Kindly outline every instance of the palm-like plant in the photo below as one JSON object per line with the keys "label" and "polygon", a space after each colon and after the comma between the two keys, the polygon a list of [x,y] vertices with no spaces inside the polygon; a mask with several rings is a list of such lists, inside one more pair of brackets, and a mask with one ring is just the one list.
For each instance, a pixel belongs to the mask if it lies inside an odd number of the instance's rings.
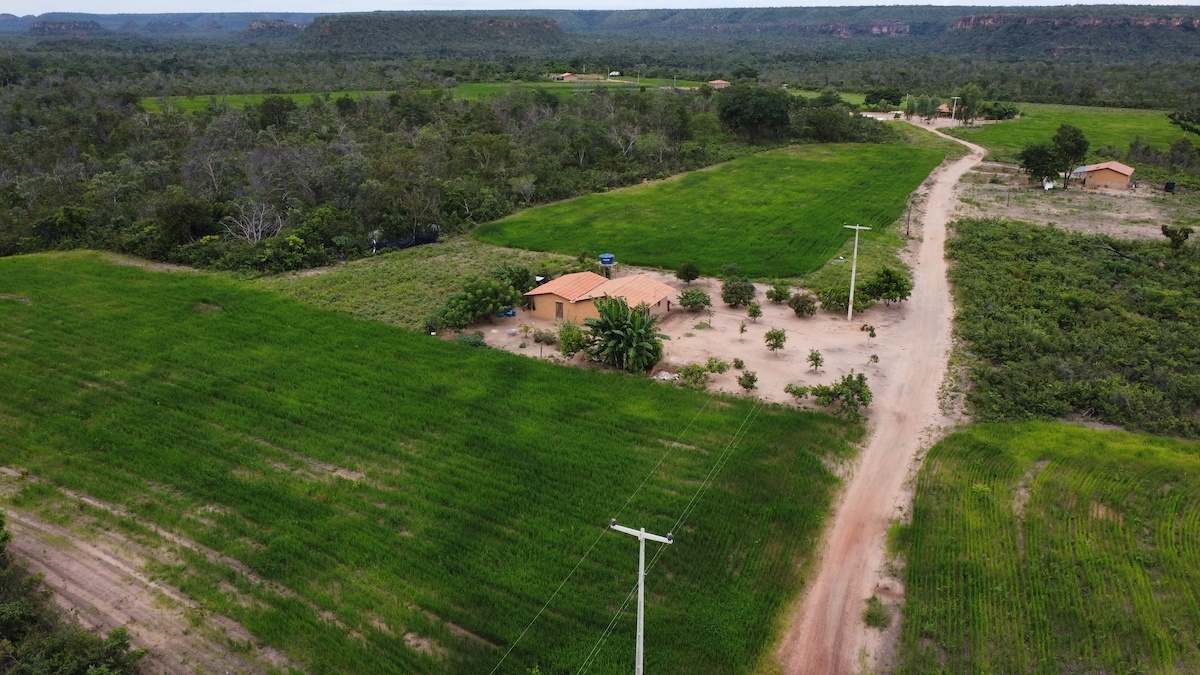
{"label": "palm-like plant", "polygon": [[646,372],[662,358],[664,334],[658,332],[657,324],[659,317],[651,313],[647,305],[640,305],[631,309],[624,298],[604,297],[593,300],[600,318],[586,318],[585,323],[590,333],[590,344],[587,350],[589,357],[605,364],[631,372]]}

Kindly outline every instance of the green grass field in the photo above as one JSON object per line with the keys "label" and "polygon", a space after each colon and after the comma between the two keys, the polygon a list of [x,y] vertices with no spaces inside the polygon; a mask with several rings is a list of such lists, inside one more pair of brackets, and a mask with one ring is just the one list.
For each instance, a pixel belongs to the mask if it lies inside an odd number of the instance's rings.
{"label": "green grass field", "polygon": [[[228,614],[312,673],[488,673],[586,551],[588,556],[498,672],[577,672],[636,579],[636,541],[606,530],[608,518],[678,536],[648,575],[649,672],[748,673],[768,649],[815,544],[838,481],[824,463],[847,461],[862,430],[831,417],[661,385],[643,378],[566,368],[493,350],[479,350],[312,307],[230,278],[199,273],[164,273],[111,265],[96,253],[65,253],[0,259],[0,340],[5,386],[0,387],[0,466],[25,468],[33,478],[9,502],[70,524],[98,515],[59,493],[60,486],[124,507],[131,515],[103,522],[145,540],[145,522],[179,533],[238,561],[287,592],[196,554],[177,549],[178,561],[154,570],[212,611]],[[627,673],[633,656],[633,619],[625,613],[588,673]],[[408,637],[432,639],[436,655],[420,654],[405,643]]]}
{"label": "green grass field", "polygon": [[1016,156],[1027,143],[1048,142],[1061,124],[1069,124],[1080,128],[1088,139],[1093,150],[1105,145],[1113,145],[1125,151],[1136,136],[1146,137],[1152,146],[1163,148],[1185,135],[1178,127],[1170,124],[1165,111],[1042,104],[1019,103],[1022,118],[974,127],[953,129],[948,133],[988,148],[990,160],[1009,162],[1016,162]]}
{"label": "green grass field", "polygon": [[[242,108],[248,105],[257,105],[269,96],[281,96],[293,99],[299,104],[304,105],[310,104],[316,98],[325,96],[325,93],[311,93],[259,94],[227,94],[203,96],[174,96],[162,98],[150,97],[144,98],[140,101],[142,108],[149,112],[161,112],[164,105],[188,113],[204,110],[213,105],[226,105],[231,107]],[[367,96],[385,96],[390,92],[382,91],[348,91],[329,92],[328,96],[331,100],[345,96],[356,98]]]}
{"label": "green grass field", "polygon": [[617,262],[674,269],[686,261],[696,262],[704,274],[717,274],[726,263],[737,263],[744,273],[756,277],[797,277],[822,266],[851,235],[841,224],[857,223],[883,229],[901,214],[907,197],[943,158],[941,151],[895,145],[832,144],[798,146],[762,153],[672,179],[534,208],[477,228],[475,236],[489,243],[526,249],[573,254],[583,250],[615,253]]}
{"label": "green grass field", "polygon": [[904,619],[900,649],[899,673],[1193,673],[1200,662],[1200,444],[1051,423],[1018,425],[980,425],[946,438],[929,452],[919,475],[911,525],[901,536],[907,557]]}
{"label": "green grass field", "polygon": [[[544,89],[564,98],[580,91],[589,91],[598,86],[614,88],[635,89],[639,87],[636,79],[619,78],[610,80],[588,80],[577,82],[502,82],[460,83],[451,91],[454,98],[466,100],[479,100],[504,94],[514,89]],[[237,107],[259,104],[266,97],[276,95],[288,97],[303,105],[311,103],[314,99],[326,95],[315,92],[270,94],[266,93],[206,95],[196,96],[146,97],[141,100],[142,107],[149,112],[161,112],[164,104],[184,112],[194,112],[205,109],[214,103]],[[332,100],[346,95],[355,98],[366,96],[386,96],[389,91],[338,91],[327,94]],[[642,78],[641,86],[654,88],[672,86],[674,81],[667,79]],[[704,83],[681,80],[673,84],[680,87],[697,87]]]}

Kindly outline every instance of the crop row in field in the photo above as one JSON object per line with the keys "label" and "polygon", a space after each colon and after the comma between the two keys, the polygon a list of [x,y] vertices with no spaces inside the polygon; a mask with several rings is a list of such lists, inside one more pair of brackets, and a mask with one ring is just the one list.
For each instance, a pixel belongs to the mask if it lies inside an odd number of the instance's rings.
{"label": "crop row in field", "polygon": [[918,479],[911,525],[904,531],[906,600],[900,650],[900,673],[1192,672],[1200,661],[1200,446],[1193,443],[1051,423],[1029,423],[1020,425],[980,425],[946,438],[929,452]]}
{"label": "crop row in field", "polygon": [[[779,613],[795,592],[838,480],[822,463],[846,458],[860,429],[826,416],[688,391],[633,377],[565,368],[497,351],[474,349],[311,307],[228,278],[195,273],[158,273],[110,265],[97,254],[56,254],[0,259],[0,344],[6,386],[0,388],[0,465],[27,469],[37,480],[12,499],[26,506],[53,502],[57,485],[122,506],[133,515],[118,524],[148,521],[234,558],[287,593],[189,552],[158,572],[211,610],[229,615],[311,672],[487,673],[585,552],[588,556],[498,672],[577,672],[636,578],[635,542],[605,529],[610,517],[657,532],[677,532],[648,579],[648,667],[657,672],[747,673],[770,642]],[[627,612],[588,673],[626,673],[632,656],[633,621]],[[723,457],[725,462],[685,523],[678,519]]]}
{"label": "crop row in field", "polygon": [[1080,128],[1088,139],[1093,150],[1109,144],[1124,151],[1136,137],[1145,137],[1153,147],[1164,148],[1185,135],[1183,131],[1169,122],[1165,111],[1152,110],[1091,107],[1067,105],[1018,103],[1022,115],[1018,119],[970,127],[961,127],[950,130],[951,134],[982,146],[989,151],[988,158],[995,161],[1015,162],[1017,155],[1027,143],[1048,143],[1061,124],[1068,124]]}
{"label": "crop row in field", "polygon": [[483,241],[505,246],[570,254],[582,251],[615,253],[618,262],[674,269],[686,262],[697,263],[704,274],[717,274],[725,264],[737,263],[745,274],[757,277],[797,277],[822,266],[851,235],[842,224],[855,223],[884,229],[902,213],[908,196],[945,157],[942,151],[895,145],[827,144],[799,146],[766,152],[663,181],[530,209],[476,229],[475,235]]}

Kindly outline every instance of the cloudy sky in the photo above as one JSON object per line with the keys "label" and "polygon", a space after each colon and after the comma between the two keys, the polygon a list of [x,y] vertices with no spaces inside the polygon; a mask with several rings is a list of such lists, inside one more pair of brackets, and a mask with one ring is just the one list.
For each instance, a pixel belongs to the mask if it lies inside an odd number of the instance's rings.
{"label": "cloudy sky", "polygon": [[[451,0],[440,2],[433,0],[283,0],[136,0],[4,0],[0,5],[0,11],[20,15],[60,11],[100,13],[227,12],[303,12],[327,13],[384,10],[472,9],[479,10],[524,9],[604,9],[740,7],[924,4],[929,5],[965,5],[988,6],[1021,4],[1026,5],[1063,5],[1080,3],[1055,0],[1026,0],[1021,3],[972,0],[941,1],[928,0],[918,3],[903,3],[892,0],[818,0],[813,2],[778,0]],[[1157,1],[1121,0],[1114,2],[1093,0],[1088,4],[1200,5],[1200,0]]]}

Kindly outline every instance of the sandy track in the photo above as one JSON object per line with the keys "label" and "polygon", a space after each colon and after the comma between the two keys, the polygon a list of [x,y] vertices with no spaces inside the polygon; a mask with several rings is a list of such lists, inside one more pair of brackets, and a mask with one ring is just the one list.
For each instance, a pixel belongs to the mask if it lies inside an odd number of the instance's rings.
{"label": "sandy track", "polygon": [[887,333],[905,347],[888,376],[875,385],[869,438],[826,534],[819,566],[794,614],[776,655],[784,673],[832,675],[875,670],[883,641],[879,632],[865,626],[862,616],[871,594],[898,597],[898,581],[883,579],[887,527],[904,500],[904,483],[920,449],[937,440],[946,421],[939,408],[938,392],[945,373],[951,342],[952,306],[944,256],[946,225],[955,204],[954,187],[961,177],[983,159],[984,149],[967,143],[972,153],[939,170],[933,179],[922,226],[923,236],[914,270],[914,289],[901,317]]}
{"label": "sandy track", "polygon": [[[259,673],[288,666],[286,658],[274,650],[260,646],[244,627],[229,619],[204,612],[174,588],[155,581],[142,571],[146,558],[144,550],[114,533],[101,531],[93,541],[83,541],[78,534],[25,513],[9,510],[6,515],[13,538],[8,550],[31,572],[42,574],[59,608],[77,617],[82,626],[106,632],[121,625],[129,628],[132,645],[149,649],[140,663],[142,672],[181,675],[199,673]],[[235,652],[232,643],[241,645]]]}

